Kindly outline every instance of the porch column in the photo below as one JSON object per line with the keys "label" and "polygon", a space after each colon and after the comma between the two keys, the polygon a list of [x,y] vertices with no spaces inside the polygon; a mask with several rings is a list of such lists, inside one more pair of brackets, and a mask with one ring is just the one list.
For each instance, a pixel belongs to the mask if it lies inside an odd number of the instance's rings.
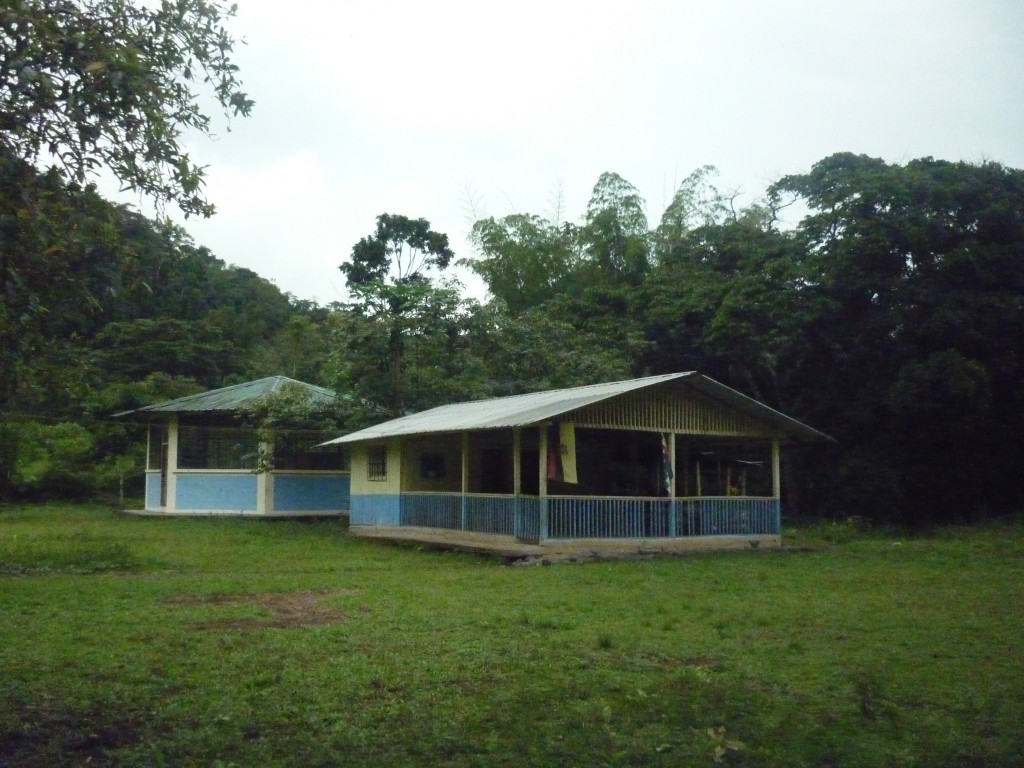
{"label": "porch column", "polygon": [[468,516],[467,501],[467,497],[469,481],[469,432],[462,432],[461,461],[461,494],[460,498],[461,508],[461,523],[460,527],[463,531],[467,530]]}
{"label": "porch column", "polygon": [[771,448],[772,480],[773,495],[775,499],[775,527],[776,533],[781,534],[781,483],[780,460],[780,440],[777,438],[773,438]]}
{"label": "porch column", "polygon": [[548,424],[540,424],[538,431],[539,435],[538,445],[539,449],[538,475],[539,485],[539,538],[542,541],[548,538],[548,515],[547,480]]}
{"label": "porch column", "polygon": [[[153,424],[148,424],[146,428],[146,441],[145,478],[143,509],[147,509],[148,505],[150,482],[150,470],[154,468],[149,465],[151,464],[152,450]],[[121,487],[121,496],[120,503],[122,510],[124,509],[123,492],[123,476],[122,474]]]}
{"label": "porch column", "polygon": [[[265,515],[273,512],[273,477],[269,469],[265,467],[258,467],[259,471],[256,476],[257,485],[256,490],[256,514]],[[258,444],[258,455],[273,463],[273,442],[261,441]]]}
{"label": "porch column", "polygon": [[[165,477],[163,446],[163,435],[167,429],[161,430],[150,422],[146,428],[145,484],[143,509],[147,510],[158,505],[163,509],[164,503],[162,497],[164,493]],[[158,470],[157,476],[160,489],[155,495],[156,503],[152,505],[151,500],[155,497],[152,491],[153,483],[153,470]],[[154,452],[154,438],[159,441]],[[154,456],[158,457],[157,462],[153,461]]]}
{"label": "porch column", "polygon": [[522,534],[522,514],[521,491],[522,470],[521,463],[521,442],[522,436],[520,427],[513,427],[513,486],[514,534],[518,539]]}
{"label": "porch column", "polygon": [[773,438],[771,446],[772,482],[773,496],[779,499],[781,495],[780,455],[780,442],[778,438]]}
{"label": "porch column", "polygon": [[521,454],[522,432],[520,427],[513,428],[513,492],[516,497],[521,495],[522,472],[521,459]]}
{"label": "porch column", "polygon": [[669,536],[673,538],[677,536],[677,514],[676,491],[676,436],[674,432],[670,432],[668,444],[669,452],[669,464],[671,471],[669,494],[670,498],[669,507]]}
{"label": "porch column", "polygon": [[167,437],[168,441],[166,467],[166,494],[164,512],[176,511],[176,486],[178,467],[179,422],[177,415],[172,415],[168,423],[168,432]]}

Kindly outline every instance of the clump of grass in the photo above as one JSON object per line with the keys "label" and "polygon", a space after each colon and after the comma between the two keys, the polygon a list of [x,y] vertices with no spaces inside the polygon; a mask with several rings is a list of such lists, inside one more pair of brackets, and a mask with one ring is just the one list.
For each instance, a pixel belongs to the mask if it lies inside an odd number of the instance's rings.
{"label": "clump of grass", "polygon": [[854,700],[862,716],[867,720],[876,720],[884,718],[890,718],[898,713],[898,708],[890,699],[885,689],[884,679],[880,671],[874,668],[863,668],[852,673],[851,680],[853,688]]}
{"label": "clump of grass", "polygon": [[151,565],[134,555],[130,548],[123,543],[99,541],[61,541],[57,540],[31,544],[0,553],[0,574],[7,575],[77,574],[82,575],[115,572],[127,573],[143,570]]}
{"label": "clump of grass", "polygon": [[601,632],[597,634],[596,645],[599,650],[612,650],[615,646],[615,641],[612,635],[606,632]]}
{"label": "clump of grass", "polygon": [[552,617],[543,615],[531,618],[529,615],[524,613],[519,617],[519,624],[525,627],[529,627],[538,630],[553,630],[563,628],[563,624]]}

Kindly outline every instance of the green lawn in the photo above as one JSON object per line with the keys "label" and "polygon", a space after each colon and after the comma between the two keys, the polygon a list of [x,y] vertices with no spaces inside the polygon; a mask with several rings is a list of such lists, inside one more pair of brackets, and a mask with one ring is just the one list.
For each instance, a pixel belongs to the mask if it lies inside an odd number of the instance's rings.
{"label": "green lawn", "polygon": [[65,506],[5,507],[0,518],[0,766],[177,766],[502,765],[987,766],[1024,764],[1024,527],[946,530],[926,539],[857,535],[830,539],[804,532],[787,536],[788,551],[729,553],[510,568],[498,560],[349,538],[339,522],[123,518],[99,507]]}

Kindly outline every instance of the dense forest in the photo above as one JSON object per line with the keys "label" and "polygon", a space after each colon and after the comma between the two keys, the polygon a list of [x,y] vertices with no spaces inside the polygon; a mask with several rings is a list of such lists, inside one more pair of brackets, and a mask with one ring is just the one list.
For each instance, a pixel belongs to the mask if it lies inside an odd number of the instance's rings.
{"label": "dense forest", "polygon": [[[114,0],[26,0],[0,8],[0,497],[91,496],[138,488],[143,466],[141,435],[110,416],[136,406],[275,373],[334,388],[342,395],[335,423],[343,430],[443,403],[695,369],[833,436],[835,443],[809,452],[792,446],[785,457],[786,515],[863,518],[918,526],[1020,513],[1015,491],[1024,427],[1024,172],[992,163],[971,164],[924,158],[897,165],[853,153],[838,153],[771,185],[757,203],[740,207],[737,194],[719,192],[711,166],[695,170],[653,222],[638,191],[617,173],[602,174],[579,221],[529,212],[479,220],[471,227],[472,254],[456,254],[427,220],[387,211],[340,262],[350,300],[324,307],[288,295],[250,270],[227,265],[160,214],[168,204],[189,215],[211,216],[215,205],[204,197],[204,168],[192,159],[186,138],[214,137],[213,113],[244,119],[253,108],[232,57],[236,41],[227,25],[237,8],[223,0],[165,0],[159,4]],[[102,170],[156,205],[156,220],[104,200],[89,183]],[[490,290],[485,301],[470,299],[450,273],[455,263],[476,272]]]}
{"label": "dense forest", "polygon": [[[1017,512],[1015,469],[1024,439],[1024,173],[992,163],[966,164],[924,158],[896,166],[865,156],[838,153],[772,185],[759,203],[738,209],[735,196],[717,191],[712,167],[692,173],[653,223],[637,190],[617,174],[603,173],[579,222],[523,213],[477,221],[471,232],[474,254],[452,254],[447,237],[422,220],[386,213],[341,263],[351,300],[325,307],[296,299],[249,270],[226,265],[175,225],[151,220],[7,153],[0,161],[0,495],[27,497],[114,494],[123,480],[137,490],[143,466],[141,435],[109,415],[147,403],[266,375],[281,374],[334,388],[346,396],[345,425],[353,427],[442,403],[682,370],[697,370],[832,435],[835,445],[786,453],[788,515],[852,517],[921,525]],[[486,301],[472,300],[448,274],[457,262],[479,274],[490,291]]]}

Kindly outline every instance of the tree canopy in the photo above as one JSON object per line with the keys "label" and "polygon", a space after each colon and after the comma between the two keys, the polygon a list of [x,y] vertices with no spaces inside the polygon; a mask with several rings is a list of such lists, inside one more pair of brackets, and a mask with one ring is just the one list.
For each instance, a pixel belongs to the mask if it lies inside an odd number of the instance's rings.
{"label": "tree canopy", "polygon": [[[917,524],[975,518],[985,511],[1013,509],[1017,492],[1011,458],[1020,454],[1024,425],[1023,370],[1018,349],[1024,340],[1024,173],[995,163],[967,164],[924,158],[901,164],[840,152],[773,184],[764,199],[737,211],[735,193],[722,193],[713,184],[714,168],[700,168],[683,181],[654,230],[648,228],[643,201],[629,183],[612,173],[600,177],[582,224],[555,229],[541,219],[523,214],[476,224],[478,257],[472,265],[495,295],[517,311],[566,318],[580,338],[593,333],[626,357],[633,375],[698,369],[834,436],[837,445],[805,456],[795,451],[786,465],[791,508]],[[798,201],[808,212],[794,229],[781,228],[774,213]]]}
{"label": "tree canopy", "polygon": [[411,342],[457,334],[458,287],[453,284],[437,286],[431,282],[431,273],[445,271],[454,257],[447,235],[431,230],[429,221],[395,214],[378,215],[375,232],[354,244],[350,260],[339,265],[354,299],[345,307],[350,317],[341,322],[344,332],[334,337],[343,355],[334,371],[346,389],[358,394],[383,412],[400,415],[411,405],[423,401],[414,391],[424,389],[422,381],[418,387],[406,365]]}
{"label": "tree canopy", "polygon": [[[247,270],[226,266],[179,229],[104,202],[89,190],[7,154],[0,166],[0,267],[4,300],[0,308],[0,378],[7,408],[0,426],[0,492],[84,489],[121,471],[138,447],[123,426],[106,424],[101,415],[201,389],[281,372],[345,393],[338,415],[348,429],[444,403],[682,370],[699,370],[835,437],[836,444],[809,452],[791,447],[783,462],[786,515],[858,517],[916,525],[971,520],[1018,510],[1016,463],[1024,444],[1024,305],[1024,172],[992,163],[957,163],[925,158],[899,164],[842,152],[773,184],[763,199],[738,210],[734,193],[720,193],[707,166],[685,179],[662,214],[650,216],[636,189],[616,174],[603,174],[580,221],[567,223],[524,212],[480,221],[471,230],[476,256],[466,261],[491,289],[487,301],[471,301],[444,272],[454,258],[447,237],[423,219],[383,214],[343,267],[352,300],[325,308],[292,299]],[[806,213],[795,227],[783,227],[774,214],[796,200]]]}
{"label": "tree canopy", "polygon": [[81,183],[105,166],[127,188],[139,191],[159,204],[174,203],[186,214],[211,215],[214,207],[202,194],[203,169],[191,160],[184,142],[189,130],[210,136],[214,128],[202,104],[203,96],[212,96],[228,115],[249,115],[253,103],[243,91],[231,55],[237,43],[224,24],[236,11],[220,0],[162,0],[157,4],[126,0],[25,0],[4,3],[0,11],[0,154],[35,162],[49,158],[67,179]]}
{"label": "tree canopy", "polygon": [[[29,474],[23,449],[44,444],[57,450],[72,433],[58,425],[72,423],[88,432],[94,453],[77,454],[76,487],[89,488],[103,472],[90,471],[128,446],[124,428],[101,421],[112,412],[280,371],[266,349],[276,338],[291,343],[285,330],[290,320],[306,317],[310,323],[323,323],[323,316],[289,297],[252,271],[226,265],[172,223],[154,222],[129,209],[106,202],[94,192],[66,182],[54,171],[40,173],[23,161],[0,154],[0,496],[17,488],[52,486],[53,473],[41,470],[54,464],[37,457]],[[77,438],[66,445],[86,444]]]}
{"label": "tree canopy", "polygon": [[[174,225],[154,222],[102,200],[91,183],[105,172],[154,202],[159,212],[169,203],[186,214],[212,215],[214,207],[203,195],[203,170],[190,158],[185,142],[215,131],[206,106],[218,104],[228,118],[248,115],[253,103],[242,90],[232,55],[236,42],[224,24],[236,11],[219,0],[24,0],[0,3],[0,496],[31,476],[44,485],[47,473],[25,473],[25,445],[45,445],[47,424],[73,417],[88,420],[114,384],[125,397],[134,383],[151,395],[160,381],[177,392],[180,382],[216,382],[241,370],[253,344],[284,321],[274,312],[289,301],[255,274],[238,271],[222,281],[221,264]],[[153,353],[152,357],[132,358],[128,351]],[[96,450],[113,450],[99,439]]]}

